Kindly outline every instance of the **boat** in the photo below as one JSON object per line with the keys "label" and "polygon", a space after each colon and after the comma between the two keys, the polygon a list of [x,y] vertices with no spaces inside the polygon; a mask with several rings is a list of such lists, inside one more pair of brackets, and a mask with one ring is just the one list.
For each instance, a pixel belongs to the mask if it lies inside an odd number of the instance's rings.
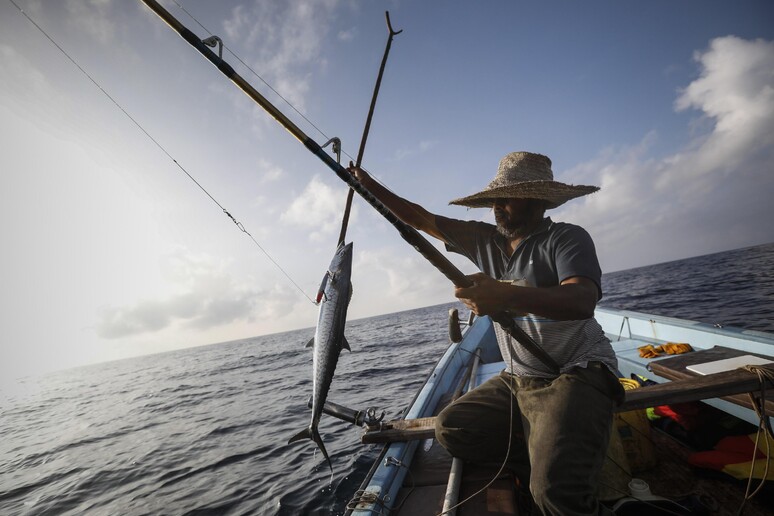
{"label": "boat", "polygon": [[[450,314],[450,334],[452,343],[440,359],[400,420],[383,422],[372,409],[360,412],[326,402],[324,412],[365,427],[363,443],[385,443],[382,452],[348,505],[346,513],[355,515],[398,514],[518,514],[529,503],[526,487],[513,475],[502,468],[463,464],[449,456],[434,440],[433,416],[468,387],[473,388],[505,368],[496,343],[492,319],[488,317],[467,319],[464,335],[459,330],[459,316]],[[772,358],[774,354],[774,336],[711,326],[642,314],[599,308],[596,313],[619,358],[621,375],[624,380],[650,382],[655,384],[629,390],[621,410],[641,414],[645,407],[723,397],[731,398],[710,401],[720,407],[715,409],[749,425],[756,420],[755,413],[738,398],[739,394],[754,391],[762,384],[772,387],[771,382],[748,371],[731,370],[699,377],[680,356],[661,358],[638,358],[642,346],[661,347],[671,342],[690,343],[694,351],[685,355],[698,364],[747,357]],[[160,18],[272,117],[398,230],[400,236],[459,288],[471,286],[471,280],[451,263],[442,252],[411,227],[400,220],[376,198],[344,167],[311,138],[241,76],[211,48],[218,45],[218,38],[200,39],[155,0],[141,0]],[[632,466],[610,473],[612,480],[628,480],[623,489],[609,484],[608,490],[616,493],[618,503],[648,501],[643,514],[656,514],[653,509],[664,504],[669,514],[689,513],[672,505],[655,481],[665,474],[644,478],[644,472],[633,478]],[[522,345],[539,354],[539,348],[504,312],[493,316]],[[619,465],[629,458],[622,442],[615,462]],[[678,469],[673,462],[660,470],[673,472]],[[747,504],[748,514],[757,508],[754,500]],[[618,514],[635,514],[623,505]],[[767,404],[763,406],[764,414],[774,413]],[[763,368],[767,375],[774,372],[773,368]]]}
{"label": "boat", "polygon": [[[701,406],[716,421],[728,418],[738,423],[736,432],[755,431],[761,419],[744,393],[757,390],[764,380],[738,366],[752,363],[774,373],[774,352],[774,335],[764,332],[721,327],[696,322],[598,306],[595,316],[611,341],[619,362],[619,371],[628,395],[617,415],[610,448],[600,484],[600,499],[617,514],[732,514],[744,504],[746,514],[770,514],[771,492],[767,489],[762,496],[748,500],[742,480],[734,481],[723,472],[703,472],[685,460],[697,450],[646,419],[646,406]],[[433,416],[468,387],[475,387],[506,368],[497,345],[492,321],[487,317],[472,317],[460,323],[456,308],[449,312],[450,343],[399,420],[364,423],[363,443],[384,443],[382,450],[346,509],[346,515],[529,514],[528,489],[510,472],[496,465],[465,464],[449,455],[435,440]],[[668,343],[689,344],[691,351],[674,355],[663,353],[646,359],[640,349],[655,349]],[[774,406],[769,400],[764,409],[768,417],[774,414]],[[722,370],[715,373],[711,368],[719,363]]]}

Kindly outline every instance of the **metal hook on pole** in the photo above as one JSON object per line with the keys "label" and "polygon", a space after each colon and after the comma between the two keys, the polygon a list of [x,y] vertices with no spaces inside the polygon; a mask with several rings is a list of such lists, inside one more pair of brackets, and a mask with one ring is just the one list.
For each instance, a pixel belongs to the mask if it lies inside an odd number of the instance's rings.
{"label": "metal hook on pole", "polygon": [[330,144],[332,144],[332,149],[333,153],[337,155],[337,163],[341,164],[341,158],[342,146],[340,138],[336,137],[332,137],[334,138],[329,139],[326,143],[321,146],[321,148],[326,148]]}
{"label": "metal hook on pole", "polygon": [[223,44],[222,39],[214,35],[202,40],[202,43],[208,46],[213,48],[218,46],[218,54],[219,58],[222,58],[222,52]]}
{"label": "metal hook on pole", "polygon": [[[383,57],[377,78],[360,145],[355,166],[359,168],[361,165],[373,115],[386,63],[394,36],[400,34],[402,30],[396,31],[393,29],[388,10],[385,14],[387,26],[389,33]],[[350,188],[347,198],[343,216],[341,229],[337,245],[343,244],[345,239],[352,202],[354,194],[354,190]]]}

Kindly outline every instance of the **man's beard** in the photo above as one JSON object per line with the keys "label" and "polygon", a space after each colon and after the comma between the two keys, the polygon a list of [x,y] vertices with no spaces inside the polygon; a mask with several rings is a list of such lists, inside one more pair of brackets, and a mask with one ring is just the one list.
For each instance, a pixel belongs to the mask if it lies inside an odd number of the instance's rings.
{"label": "man's beard", "polygon": [[507,239],[511,240],[524,238],[530,234],[542,219],[544,211],[543,204],[539,201],[530,200],[528,207],[526,212],[520,220],[510,220],[507,214],[503,211],[496,209],[494,211],[497,231]]}
{"label": "man's beard", "polygon": [[511,240],[521,238],[525,236],[524,231],[525,228],[521,225],[517,227],[511,224],[497,220],[497,231],[503,236],[507,239]]}

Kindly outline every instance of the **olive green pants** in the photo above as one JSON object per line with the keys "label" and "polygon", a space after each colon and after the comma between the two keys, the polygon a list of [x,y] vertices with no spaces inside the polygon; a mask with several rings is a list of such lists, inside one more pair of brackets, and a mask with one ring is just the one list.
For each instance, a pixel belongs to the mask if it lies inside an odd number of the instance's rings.
{"label": "olive green pants", "polygon": [[504,372],[464,395],[443,410],[436,419],[436,439],[455,457],[474,462],[502,462],[507,459],[507,464],[524,481],[528,480],[534,503],[546,515],[592,515],[609,513],[596,500],[598,476],[605,458],[611,430],[614,407],[623,400],[623,391],[616,377],[602,364],[593,362],[586,368],[576,368],[552,380],[533,377],[514,377]]}

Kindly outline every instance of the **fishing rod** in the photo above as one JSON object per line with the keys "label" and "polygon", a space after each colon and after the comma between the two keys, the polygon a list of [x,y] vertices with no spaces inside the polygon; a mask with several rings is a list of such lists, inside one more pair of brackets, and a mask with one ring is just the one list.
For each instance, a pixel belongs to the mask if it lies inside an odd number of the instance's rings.
{"label": "fishing rod", "polygon": [[[401,33],[403,30],[394,31],[390,19],[389,12],[385,12],[386,21],[389,34],[376,82],[360,145],[356,160],[355,167],[360,168],[363,156],[378,95],[386,63],[391,47],[393,37]],[[343,244],[345,239],[350,213],[353,198],[354,194],[354,190],[350,188],[348,192],[339,239],[338,241],[339,245]]]}
{"label": "fishing rod", "polygon": [[[215,53],[198,37],[155,0],[141,0],[186,41],[197,50],[248,96],[266,111],[294,137],[331,169],[334,173],[397,229],[402,238],[413,247],[457,287],[465,288],[473,286],[473,282],[416,230],[402,221],[372,194],[344,167],[323,150],[320,145],[307,135],[242,77],[225,61]],[[548,353],[544,350],[516,324],[512,317],[505,312],[492,315],[491,319],[501,325],[504,331],[530,352],[555,374],[559,374],[560,368]]]}

